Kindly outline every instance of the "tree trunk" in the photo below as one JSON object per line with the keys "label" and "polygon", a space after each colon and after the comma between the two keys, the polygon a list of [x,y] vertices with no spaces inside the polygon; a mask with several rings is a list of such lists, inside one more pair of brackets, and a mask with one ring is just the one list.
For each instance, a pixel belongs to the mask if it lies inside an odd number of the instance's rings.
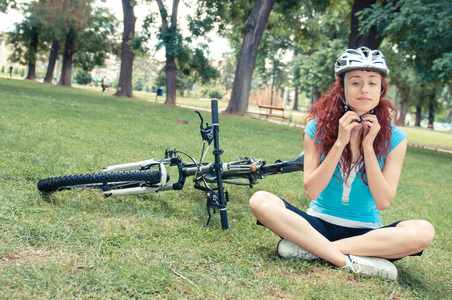
{"label": "tree trunk", "polygon": [[269,15],[276,0],[256,0],[253,8],[245,24],[245,29],[244,36],[239,56],[231,95],[231,99],[226,110],[226,113],[237,115],[245,115],[247,112],[253,72],[259,44],[261,40]]}
{"label": "tree trunk", "polygon": [[317,102],[319,100],[320,96],[317,85],[315,83],[312,87],[311,94],[311,104],[313,104]]}
{"label": "tree trunk", "polygon": [[292,109],[295,111],[296,111],[300,110],[298,108],[299,103],[298,105],[299,99],[299,91],[298,87],[295,87],[295,92],[294,101]]}
{"label": "tree trunk", "polygon": [[419,127],[421,126],[422,112],[422,106],[424,99],[424,88],[425,90],[424,84],[421,84],[421,88],[418,101],[416,105],[416,113],[415,122],[415,126]]}
{"label": "tree trunk", "polygon": [[132,77],[134,54],[131,49],[128,43],[135,33],[135,28],[136,18],[134,14],[134,8],[132,5],[132,0],[122,0],[123,11],[124,21],[124,26],[122,46],[121,63],[120,75],[117,90],[114,96],[123,97],[133,97],[132,88]]}
{"label": "tree trunk", "polygon": [[58,40],[54,40],[52,46],[49,57],[49,60],[46,75],[44,79],[44,82],[47,83],[52,83],[55,66],[58,57],[59,47],[59,42]]}
{"label": "tree trunk", "polygon": [[402,99],[399,117],[397,121],[398,124],[401,125],[405,125],[405,121],[407,112],[408,112],[409,104],[410,104],[408,98],[401,88],[397,87],[400,93],[400,95]]}
{"label": "tree trunk", "polygon": [[437,106],[436,97],[436,93],[437,92],[433,91],[429,98],[429,114],[428,119],[429,123],[428,124],[428,128],[430,128],[433,130],[434,126],[433,128],[436,112]]}
{"label": "tree trunk", "polygon": [[65,48],[63,54],[62,68],[60,80],[58,84],[59,85],[67,87],[71,87],[72,79],[72,65],[74,50],[75,37],[75,33],[73,29],[71,28],[67,34],[66,37]]}
{"label": "tree trunk", "polygon": [[39,38],[39,33],[37,28],[36,27],[32,27],[31,32],[31,38],[29,46],[28,61],[28,71],[27,75],[25,79],[31,80],[35,80],[36,78],[36,64],[37,50]]}
{"label": "tree trunk", "polygon": [[164,103],[164,104],[169,105],[175,105],[176,103],[176,77],[177,69],[176,64],[174,59],[175,58],[170,55],[166,55],[166,69],[165,67],[166,73],[166,99]]}
{"label": "tree trunk", "polygon": [[[176,82],[177,68],[174,55],[172,54],[171,45],[165,41],[166,63],[165,71],[166,73],[166,99],[164,104],[169,105],[176,105]],[[161,30],[162,34],[169,37],[171,35],[176,33],[177,27],[177,16],[179,0],[173,0],[171,19],[169,25],[167,18],[167,12],[163,4],[162,0],[157,0],[158,5],[162,22]]]}
{"label": "tree trunk", "polygon": [[349,38],[349,43],[348,47],[353,49],[357,48],[361,46],[365,46],[371,49],[378,49],[384,37],[377,31],[377,26],[372,26],[369,30],[364,36],[359,33],[359,20],[355,13],[362,11],[367,8],[372,8],[370,7],[378,1],[376,0],[354,0],[354,3],[352,7],[351,20],[351,32]]}
{"label": "tree trunk", "polygon": [[422,114],[422,108],[420,104],[419,104],[417,105],[416,106],[415,122],[415,126],[419,127],[421,126]]}

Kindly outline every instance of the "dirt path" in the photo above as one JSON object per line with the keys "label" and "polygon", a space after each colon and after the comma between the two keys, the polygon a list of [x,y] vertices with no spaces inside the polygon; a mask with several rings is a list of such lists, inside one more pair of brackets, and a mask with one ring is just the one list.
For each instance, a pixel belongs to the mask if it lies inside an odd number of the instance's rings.
{"label": "dirt path", "polygon": [[408,142],[408,146],[418,147],[427,149],[439,151],[443,152],[452,153],[452,148],[442,146],[438,145],[432,145],[417,143],[412,142]]}
{"label": "dirt path", "polygon": [[[426,149],[439,151],[448,153],[452,153],[452,148],[447,147],[439,145],[434,145],[417,143],[413,142],[408,142],[408,146],[417,147]],[[304,128],[304,124],[303,123],[295,122],[291,122],[289,123],[285,122],[281,122],[281,121],[277,119],[273,120],[272,118],[268,119],[267,120],[267,121],[279,124],[284,124],[290,126],[302,128]],[[191,106],[185,105],[179,105],[177,106],[193,109],[201,110],[206,111],[210,111],[210,108],[200,107]],[[259,117],[258,112],[252,111],[250,111],[249,117],[259,119]],[[221,114],[222,110],[220,110]]]}

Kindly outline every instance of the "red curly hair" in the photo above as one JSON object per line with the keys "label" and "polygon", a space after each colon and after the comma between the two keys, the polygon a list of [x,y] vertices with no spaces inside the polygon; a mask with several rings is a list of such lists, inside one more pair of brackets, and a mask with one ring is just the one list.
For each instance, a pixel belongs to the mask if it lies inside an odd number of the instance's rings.
{"label": "red curly hair", "polygon": [[[326,155],[333,146],[337,139],[339,127],[339,119],[344,115],[345,111],[344,104],[342,99],[345,99],[344,90],[344,76],[342,75],[336,81],[328,92],[322,96],[320,100],[313,105],[307,119],[307,121],[317,118],[316,124],[318,129],[315,133],[313,140],[316,141],[317,149],[322,155]],[[392,137],[391,123],[397,113],[396,109],[392,105],[389,101],[382,99],[386,94],[388,84],[382,75],[381,87],[383,92],[380,97],[380,102],[374,109],[374,113],[377,118],[381,128],[375,139],[373,146],[379,162],[388,154],[391,148],[391,135]],[[342,159],[339,165],[347,178],[351,171],[352,155],[350,143],[345,148],[342,154]],[[366,184],[364,164],[361,165],[360,173],[361,178]],[[359,164],[363,163],[363,157],[362,154],[357,162]],[[359,152],[363,153],[362,145]]]}

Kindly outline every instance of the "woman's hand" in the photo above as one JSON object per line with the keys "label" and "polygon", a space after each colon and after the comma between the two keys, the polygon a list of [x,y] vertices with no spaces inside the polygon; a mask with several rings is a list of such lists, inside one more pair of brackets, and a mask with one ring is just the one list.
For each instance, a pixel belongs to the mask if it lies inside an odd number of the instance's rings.
{"label": "woman's hand", "polygon": [[362,117],[363,129],[363,143],[362,141],[363,147],[364,147],[368,146],[373,148],[373,144],[376,137],[381,127],[376,116],[371,114],[367,114]]}
{"label": "woman's hand", "polygon": [[350,138],[352,130],[357,127],[361,126],[360,121],[361,123],[361,120],[359,116],[356,112],[352,111],[347,111],[339,120],[339,127],[337,141],[340,145],[345,147],[350,141]]}

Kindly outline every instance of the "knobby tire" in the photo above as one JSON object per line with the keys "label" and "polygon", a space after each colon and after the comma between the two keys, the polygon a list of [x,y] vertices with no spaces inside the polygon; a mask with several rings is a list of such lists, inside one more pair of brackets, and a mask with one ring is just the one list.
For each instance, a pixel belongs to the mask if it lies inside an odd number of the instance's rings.
{"label": "knobby tire", "polygon": [[44,179],[38,182],[37,187],[41,192],[51,192],[63,189],[67,189],[81,187],[85,185],[89,185],[122,182],[146,182],[152,184],[156,184],[160,182],[160,171],[151,171],[128,171],[108,172],[96,173],[82,174],[62,176]]}

